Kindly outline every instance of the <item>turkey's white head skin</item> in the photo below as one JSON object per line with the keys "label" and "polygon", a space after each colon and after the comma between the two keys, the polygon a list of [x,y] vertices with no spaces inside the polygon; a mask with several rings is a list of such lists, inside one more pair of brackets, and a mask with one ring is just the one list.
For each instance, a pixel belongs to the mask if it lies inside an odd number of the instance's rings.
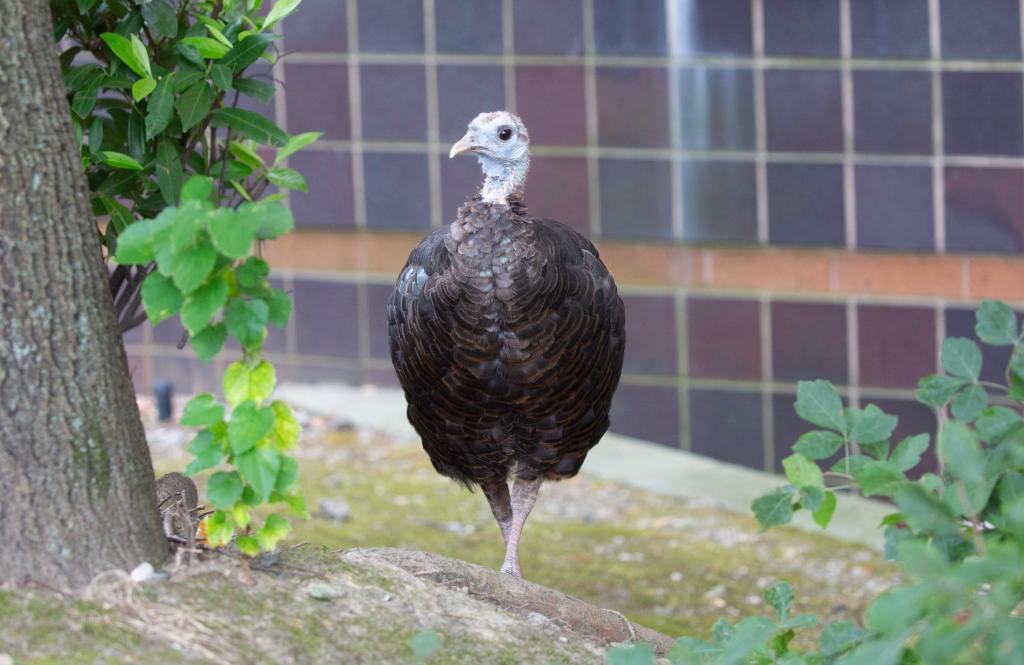
{"label": "turkey's white head skin", "polygon": [[484,202],[503,205],[507,205],[507,197],[514,192],[522,189],[529,166],[529,137],[525,126],[517,116],[505,110],[480,114],[469,123],[467,133],[451,149],[449,157],[453,158],[461,154],[472,153],[476,155],[485,176],[481,194]]}

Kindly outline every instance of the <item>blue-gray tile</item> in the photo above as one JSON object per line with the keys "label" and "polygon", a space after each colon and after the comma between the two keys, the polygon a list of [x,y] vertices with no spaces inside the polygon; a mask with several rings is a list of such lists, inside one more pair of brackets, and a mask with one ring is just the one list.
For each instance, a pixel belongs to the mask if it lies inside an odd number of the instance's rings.
{"label": "blue-gray tile", "polygon": [[843,304],[812,302],[773,301],[770,306],[771,324],[772,367],[775,381],[795,382],[803,380],[826,379],[838,385],[845,385],[848,380],[846,308]]}
{"label": "blue-gray tile", "polygon": [[[974,308],[967,309],[950,307],[945,310],[945,338],[962,337],[978,341],[982,352],[982,369],[979,379],[1006,385],[1005,370],[1010,360],[1012,347],[1006,346],[998,347],[980,343],[976,334],[976,317]],[[1018,326],[1020,323],[1020,314],[1018,313]]]}
{"label": "blue-gray tile", "polygon": [[967,2],[960,0],[940,0],[941,14],[941,46],[943,59],[1000,60],[1018,60],[1021,56],[1020,27],[1020,8],[1018,0],[974,0]]}
{"label": "blue-gray tile", "polygon": [[424,67],[420,65],[383,65],[361,65],[361,84],[363,131],[364,138],[370,140],[424,140],[426,136],[426,88]]}
{"label": "blue-gray tile", "polygon": [[684,240],[700,242],[756,243],[757,237],[755,168],[752,163],[739,162],[683,161],[682,166],[684,214]]}
{"label": "blue-gray tile", "polygon": [[347,37],[347,18],[346,3],[338,0],[305,0],[300,9],[285,19],[282,24],[285,48],[289,52],[331,52],[340,53],[348,50]]}
{"label": "blue-gray tile", "polygon": [[932,172],[931,167],[874,165],[856,165],[855,172],[857,231],[857,244],[859,248],[872,249],[931,251],[934,247]]}
{"label": "blue-gray tile", "polygon": [[928,58],[930,54],[928,0],[857,0],[850,3],[852,35],[852,49],[854,57],[873,58]]}
{"label": "blue-gray tile", "polygon": [[[276,112],[274,99],[264,102],[239,94],[237,107],[258,113],[271,120],[276,122]],[[275,84],[272,68],[270,64],[261,59],[246,69],[245,78],[251,79],[272,85]],[[279,88],[275,94],[284,94],[284,91]]]}
{"label": "blue-gray tile", "polygon": [[440,139],[455,142],[466,132],[468,123],[479,113],[505,108],[504,93],[504,77],[503,68],[499,65],[441,65],[437,66]]}
{"label": "blue-gray tile", "polygon": [[916,387],[919,379],[937,371],[935,341],[936,315],[935,308],[862,304],[857,307],[857,318],[859,353],[859,379],[862,386],[911,389]]}
{"label": "blue-gray tile", "polygon": [[678,414],[678,393],[676,387],[651,386],[620,383],[612,403],[610,416],[611,422],[610,431],[675,448],[680,446]]}
{"label": "blue-gray tile", "polygon": [[424,47],[424,24],[422,0],[358,0],[359,48],[365,52],[422,52]]}
{"label": "blue-gray tile", "polygon": [[842,166],[832,164],[790,164],[774,163],[767,166],[769,212],[769,239],[772,244],[841,246],[845,244]]}
{"label": "blue-gray tile", "polygon": [[294,154],[289,159],[290,166],[303,174],[307,181],[309,191],[305,193],[294,191],[290,193],[290,207],[298,228],[323,228],[338,229],[354,227],[352,167],[351,154],[345,151],[328,151],[307,149]]}
{"label": "blue-gray tile", "polygon": [[672,234],[670,194],[670,169],[668,161],[658,160],[606,159],[599,162],[602,235],[607,238],[627,240],[641,240],[662,241],[671,239]]}
{"label": "blue-gray tile", "polygon": [[577,145],[586,143],[585,80],[583,67],[579,65],[565,66],[517,66],[515,75],[517,111],[528,128],[532,145]]}
{"label": "blue-gray tile", "polygon": [[515,52],[526,54],[583,55],[583,33],[582,0],[516,0],[513,5]]}
{"label": "blue-gray tile", "polygon": [[386,359],[390,357],[388,338],[387,309],[389,299],[394,287],[393,283],[371,283],[366,285],[367,311],[369,319],[366,326],[369,336],[369,351],[372,358]]}
{"label": "blue-gray tile", "polygon": [[[448,224],[456,219],[459,207],[479,190],[483,180],[483,176],[476,160],[471,158],[463,157],[450,160],[444,155],[441,159],[441,187],[442,223]],[[528,177],[527,191],[529,197],[530,186]]]}
{"label": "blue-gray tile", "polygon": [[287,104],[288,131],[293,134],[312,131],[323,131],[325,139],[344,140],[350,138],[350,117],[348,87],[348,67],[344,64],[303,64],[285,64],[285,76],[288,99],[291,103]]}
{"label": "blue-gray tile", "polygon": [[834,152],[842,150],[842,112],[840,74],[834,70],[812,70],[779,69],[765,71],[767,148],[771,151],[811,151]]}
{"label": "blue-gray tile", "polygon": [[364,167],[366,186],[366,203],[367,225],[370,229],[390,230],[429,229],[430,223],[428,167],[426,154],[364,153]]}
{"label": "blue-gray tile", "polygon": [[502,26],[502,0],[435,0],[436,43],[438,52],[447,53],[501,53],[503,49]]}
{"label": "blue-gray tile", "polygon": [[764,456],[762,408],[762,398],[759,393],[724,390],[689,389],[688,393],[691,447],[692,452],[734,464],[760,469],[764,468]]}
{"label": "blue-gray tile", "polygon": [[[153,394],[154,384],[158,381],[167,381],[171,383],[173,395],[187,395],[193,393],[193,383],[192,370],[194,361],[191,356],[184,351],[172,351],[165,354],[155,354],[152,358],[152,382],[147,388],[147,394]],[[175,416],[181,415],[175,412]]]}
{"label": "blue-gray tile", "polygon": [[[583,234],[589,234],[589,188],[587,166],[585,158],[536,156],[531,158],[530,169],[525,192],[527,206],[534,215],[554,219],[573,228]],[[475,177],[479,180],[479,171]]]}
{"label": "blue-gray tile", "polygon": [[930,154],[932,150],[932,100],[931,74],[927,72],[880,70],[858,70],[853,73],[854,98],[854,134],[856,151],[864,153]]}
{"label": "blue-gray tile", "polygon": [[748,56],[752,54],[752,25],[750,0],[692,0],[679,3],[681,15],[678,25],[679,29],[678,39],[680,55],[703,55]]}
{"label": "blue-gray tile", "polygon": [[1022,121],[1022,81],[1019,73],[1003,72],[971,72],[947,71],[942,74],[943,118],[945,149],[948,154],[995,155],[1024,155],[1024,125]]}
{"label": "blue-gray tile", "polygon": [[1024,170],[1013,168],[946,167],[945,174],[946,229],[947,249],[954,251],[966,251],[1016,253],[1024,250]]}
{"label": "blue-gray tile", "polygon": [[839,0],[764,0],[765,54],[771,56],[827,57],[838,57],[840,52]]}
{"label": "blue-gray tile", "polygon": [[677,375],[677,335],[675,317],[675,304],[672,295],[641,295],[625,294],[623,298],[626,314],[626,347],[623,369],[626,374],[639,374],[673,376]]}
{"label": "blue-gray tile", "polygon": [[666,9],[664,0],[594,0],[594,26],[597,51],[599,55],[630,56],[660,56],[666,54]]}
{"label": "blue-gray tile", "polygon": [[751,70],[720,67],[684,67],[679,72],[680,89],[681,145],[684,149],[705,150],[753,150],[755,146],[755,130],[753,92],[753,76]]}
{"label": "blue-gray tile", "polygon": [[609,146],[636,147],[668,147],[669,138],[668,115],[668,88],[667,73],[664,68],[616,67],[598,67],[595,74],[597,88],[599,144]]}
{"label": "blue-gray tile", "polygon": [[763,379],[761,349],[760,303],[754,299],[691,297],[686,300],[686,331],[689,375],[693,377],[758,381]]}
{"label": "blue-gray tile", "polygon": [[353,283],[308,279],[295,279],[293,296],[297,351],[301,354],[355,358],[359,356],[359,341],[357,295],[357,287]]}

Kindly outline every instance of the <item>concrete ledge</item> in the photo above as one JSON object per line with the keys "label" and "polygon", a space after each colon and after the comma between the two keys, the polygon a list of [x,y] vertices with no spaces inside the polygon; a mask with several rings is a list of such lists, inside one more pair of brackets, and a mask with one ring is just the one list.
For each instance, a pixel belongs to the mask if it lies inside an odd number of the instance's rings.
{"label": "concrete ledge", "polygon": [[[588,455],[583,472],[594,476],[665,495],[699,501],[749,515],[751,502],[759,496],[786,483],[784,477],[766,473],[609,432]],[[405,417],[405,401],[401,390],[369,386],[359,387],[325,384],[284,384],[278,388],[277,395],[297,408],[313,413],[350,421],[360,429],[379,432],[404,442],[418,442],[418,437]],[[882,548],[882,532],[878,526],[883,516],[894,510],[889,505],[855,496],[840,495],[834,520],[826,532],[842,539]],[[808,513],[802,510],[792,524],[796,527],[821,532]]]}

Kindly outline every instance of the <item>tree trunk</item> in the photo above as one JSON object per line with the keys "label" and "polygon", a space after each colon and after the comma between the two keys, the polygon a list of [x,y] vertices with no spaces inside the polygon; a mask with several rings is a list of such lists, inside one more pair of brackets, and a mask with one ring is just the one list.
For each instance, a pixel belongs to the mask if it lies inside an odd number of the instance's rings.
{"label": "tree trunk", "polygon": [[153,470],[114,313],[98,236],[89,205],[89,194],[72,129],[52,33],[50,12],[46,0],[0,0],[0,335],[0,579],[16,580],[26,576],[64,585],[81,585],[103,569],[133,567],[146,559],[155,564],[166,558],[167,549],[156,506]]}

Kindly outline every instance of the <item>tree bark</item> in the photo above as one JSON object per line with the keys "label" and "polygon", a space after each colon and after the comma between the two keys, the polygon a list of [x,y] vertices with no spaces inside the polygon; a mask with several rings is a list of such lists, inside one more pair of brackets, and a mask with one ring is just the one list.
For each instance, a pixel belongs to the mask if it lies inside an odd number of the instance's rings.
{"label": "tree bark", "polygon": [[0,0],[0,335],[0,579],[17,580],[25,576],[77,587],[99,572],[113,567],[130,569],[144,560],[159,564],[168,554],[157,510],[153,470],[115,316],[96,226],[89,205],[89,192],[72,129],[53,38],[50,11],[46,0]]}

